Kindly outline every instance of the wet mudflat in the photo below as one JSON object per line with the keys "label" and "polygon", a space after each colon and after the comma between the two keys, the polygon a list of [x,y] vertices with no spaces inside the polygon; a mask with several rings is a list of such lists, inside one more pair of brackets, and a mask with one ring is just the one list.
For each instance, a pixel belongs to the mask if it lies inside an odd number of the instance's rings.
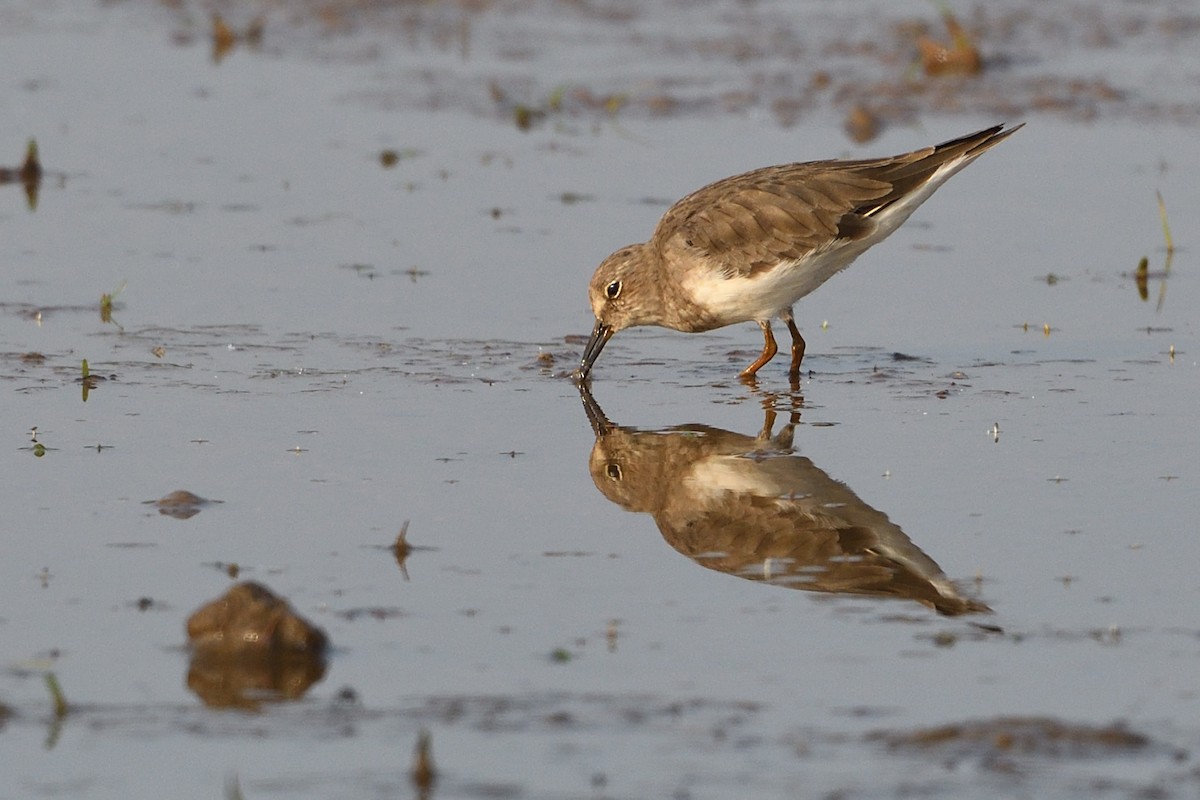
{"label": "wet mudflat", "polygon": [[[984,52],[982,75],[921,77],[916,36],[948,37],[926,3],[842,13],[791,4],[436,4],[219,7],[234,37],[215,40],[208,6],[8,4],[0,12],[0,148],[14,179],[0,186],[0,384],[6,507],[0,575],[0,796],[161,797],[165,764],[178,796],[685,797],[897,796],[1179,797],[1195,795],[1200,629],[1196,609],[1197,289],[1193,274],[1197,175],[1196,17],[1188,6],[1105,4],[1067,20],[1038,9],[955,9]],[[1029,125],[946,186],[899,232],[796,307],[810,349],[799,388],[773,362],[750,388],[734,377],[762,344],[753,324],[692,336],[652,329],[625,332],[607,347],[586,397],[567,379],[591,323],[584,291],[594,265],[617,246],[645,238],[668,203],[716,177],[787,160],[898,153],[1004,120]],[[198,662],[185,626],[195,612],[247,580],[269,589],[329,641],[319,666]],[[256,644],[293,628],[273,611],[228,633]],[[33,136],[44,168],[33,209],[18,167]],[[420,732],[430,733],[436,779],[422,787],[410,775]],[[877,139],[855,145],[842,127],[860,105],[880,123]],[[1169,269],[1156,191],[1163,197],[1176,247]]]}

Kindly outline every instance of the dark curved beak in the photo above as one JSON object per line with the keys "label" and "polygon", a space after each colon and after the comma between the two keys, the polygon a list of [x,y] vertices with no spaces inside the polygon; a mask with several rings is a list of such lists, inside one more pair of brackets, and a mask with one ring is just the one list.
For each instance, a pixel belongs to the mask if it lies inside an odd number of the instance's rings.
{"label": "dark curved beak", "polygon": [[590,338],[584,350],[578,374],[578,378],[581,382],[587,378],[594,363],[599,356],[605,345],[614,333],[613,327],[605,324],[597,319]]}

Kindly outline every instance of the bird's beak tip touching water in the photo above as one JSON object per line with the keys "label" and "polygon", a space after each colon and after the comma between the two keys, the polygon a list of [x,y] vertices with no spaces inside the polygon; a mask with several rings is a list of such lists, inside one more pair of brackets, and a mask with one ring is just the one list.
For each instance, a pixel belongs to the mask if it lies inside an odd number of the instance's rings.
{"label": "bird's beak tip touching water", "polygon": [[599,356],[605,345],[615,332],[613,326],[604,324],[601,320],[597,320],[583,353],[577,377],[581,381],[586,380],[594,363]]}

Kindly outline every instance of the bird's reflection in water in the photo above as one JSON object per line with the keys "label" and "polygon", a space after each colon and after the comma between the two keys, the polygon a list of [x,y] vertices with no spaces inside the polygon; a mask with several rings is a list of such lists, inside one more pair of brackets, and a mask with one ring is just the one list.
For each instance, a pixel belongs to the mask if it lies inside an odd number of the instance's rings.
{"label": "bird's reflection in water", "polygon": [[702,425],[681,425],[662,430],[639,430],[612,424],[584,386],[580,394],[597,439],[590,456],[590,470],[594,483],[606,497],[627,510],[651,514],[664,538],[673,548],[705,567],[749,579],[808,591],[914,600],[948,616],[991,611],[987,606],[964,595],[930,557],[917,547],[886,515],[863,502],[855,493],[791,449],[798,412],[772,437],[776,413],[768,407],[762,432],[753,437]]}

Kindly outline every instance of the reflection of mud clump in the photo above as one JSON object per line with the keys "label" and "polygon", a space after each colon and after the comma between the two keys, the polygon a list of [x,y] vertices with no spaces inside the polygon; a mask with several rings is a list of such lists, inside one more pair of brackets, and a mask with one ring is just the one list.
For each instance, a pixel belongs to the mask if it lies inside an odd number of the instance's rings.
{"label": "reflection of mud clump", "polygon": [[881,732],[870,734],[867,739],[884,742],[891,750],[928,752],[936,751],[937,755],[956,761],[965,759],[979,761],[989,766],[1000,767],[1015,756],[1026,756],[1061,759],[1098,758],[1122,754],[1140,753],[1150,747],[1151,741],[1146,737],[1117,725],[1099,727],[1075,724],[1042,717],[1002,717],[996,719],[968,722],[902,732]]}
{"label": "reflection of mud clump", "polygon": [[327,638],[323,631],[295,613],[287,602],[259,583],[246,582],[233,586],[224,596],[197,610],[187,621],[188,640],[193,650],[187,684],[206,704],[216,707],[256,708],[261,702],[297,699],[324,676]]}

